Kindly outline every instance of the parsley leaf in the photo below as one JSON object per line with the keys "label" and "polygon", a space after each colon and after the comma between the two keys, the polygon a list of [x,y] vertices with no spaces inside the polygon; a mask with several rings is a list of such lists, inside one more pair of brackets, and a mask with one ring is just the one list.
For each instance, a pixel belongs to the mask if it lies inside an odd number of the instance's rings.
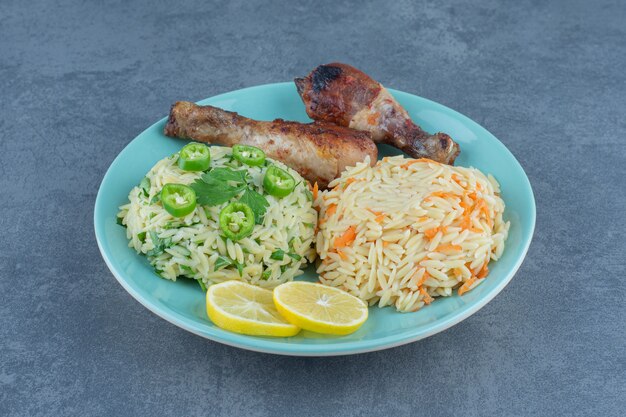
{"label": "parsley leaf", "polygon": [[229,258],[224,256],[219,256],[217,260],[216,261],[214,271],[216,271],[226,266],[228,266],[233,265],[233,261]]}
{"label": "parsley leaf", "polygon": [[164,252],[166,248],[169,248],[173,244],[170,238],[163,239],[159,238],[156,232],[150,230],[149,234],[154,246],[154,248],[145,254],[150,257],[155,257],[160,255]]}
{"label": "parsley leaf", "polygon": [[261,277],[262,280],[268,280],[270,278],[271,274],[272,271],[269,269],[265,269],[262,274]]}
{"label": "parsley leaf", "polygon": [[261,224],[263,220],[263,217],[269,205],[269,203],[265,197],[252,189],[246,189],[246,190],[241,197],[240,202],[247,204],[252,210],[255,216],[255,224]]}
{"label": "parsley leaf", "polygon": [[281,261],[283,260],[285,253],[283,250],[279,249],[275,251],[270,255],[270,259]]}
{"label": "parsley leaf", "polygon": [[234,263],[237,269],[240,276],[241,278],[243,274],[243,270],[244,264],[242,264],[236,261],[234,261]]}
{"label": "parsley leaf", "polygon": [[[196,193],[198,203],[207,206],[213,206],[221,204],[229,200],[234,197],[246,188],[245,184],[247,173],[242,170],[233,170],[228,168],[221,167],[212,169],[212,170],[204,174],[190,186]],[[238,185],[230,185],[229,182],[234,182]]]}
{"label": "parsley leaf", "polygon": [[121,217],[116,217],[116,223],[121,226],[126,227],[123,223],[123,218]]}
{"label": "parsley leaf", "polygon": [[310,191],[308,187],[304,187],[304,191],[308,201],[312,202],[313,200],[313,195],[311,191]]}
{"label": "parsley leaf", "polygon": [[242,170],[234,170],[227,168],[217,167],[202,176],[208,176],[216,180],[221,181],[233,181],[239,183],[245,182],[246,177],[247,173]]}
{"label": "parsley leaf", "polygon": [[207,288],[201,279],[197,279],[197,281],[199,284],[203,292],[206,292],[207,290]]}
{"label": "parsley leaf", "polygon": [[144,177],[139,184],[139,186],[142,190],[145,196],[147,197],[149,194],[151,183],[148,177]]}
{"label": "parsley leaf", "polygon": [[306,227],[310,228],[314,228],[316,226],[312,223],[303,222],[305,223],[303,223]]}
{"label": "parsley leaf", "polygon": [[213,206],[221,204],[229,200],[244,190],[245,186],[239,186],[235,187],[228,185],[226,181],[219,180],[207,173],[207,174],[202,175],[201,179],[197,179],[194,183],[191,184],[191,188],[196,192],[197,202],[202,205]]}
{"label": "parsley leaf", "polygon": [[287,255],[293,259],[297,261],[299,261],[303,258],[299,255],[294,253],[288,253]]}

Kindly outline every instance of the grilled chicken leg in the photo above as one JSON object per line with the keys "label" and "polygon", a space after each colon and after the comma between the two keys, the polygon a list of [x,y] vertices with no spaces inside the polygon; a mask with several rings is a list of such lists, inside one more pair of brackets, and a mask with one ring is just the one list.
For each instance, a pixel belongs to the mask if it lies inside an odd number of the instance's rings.
{"label": "grilled chicken leg", "polygon": [[177,102],[172,107],[164,132],[168,136],[191,139],[203,142],[231,146],[238,144],[252,145],[264,150],[269,157],[281,161],[298,172],[312,183],[317,182],[320,187],[324,188],[346,168],[364,160],[368,155],[373,166],[377,159],[377,148],[368,133],[324,123],[317,122],[306,124],[278,119],[271,121],[257,121],[211,106],[200,106],[190,102]]}
{"label": "grilled chicken leg", "polygon": [[458,145],[445,133],[429,134],[413,123],[405,109],[401,106],[382,85],[354,67],[338,62],[316,67],[307,77],[294,79],[297,89],[306,107],[307,113],[312,119],[370,132],[374,141],[390,144],[403,151],[413,158],[428,158],[451,165],[460,151]]}

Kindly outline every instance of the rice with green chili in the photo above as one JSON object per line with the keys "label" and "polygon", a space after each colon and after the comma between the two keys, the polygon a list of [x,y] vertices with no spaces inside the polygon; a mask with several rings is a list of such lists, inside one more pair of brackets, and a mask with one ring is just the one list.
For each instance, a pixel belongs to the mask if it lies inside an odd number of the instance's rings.
{"label": "rice with green chili", "polygon": [[316,240],[318,254],[321,259],[317,271],[323,284],[341,288],[369,303],[381,306],[394,305],[399,311],[415,311],[439,296],[450,296],[455,288],[461,296],[487,279],[489,260],[496,260],[502,255],[510,223],[503,220],[505,205],[500,196],[499,185],[491,175],[487,176],[477,169],[449,166],[425,159],[413,160],[399,156],[385,159],[370,167],[367,161],[347,170],[330,184],[331,190],[319,193],[315,202],[320,211],[319,229]]}
{"label": "rice with green chili", "polygon": [[[211,170],[217,167],[247,172],[247,187],[263,195],[269,204],[261,223],[255,225],[251,235],[235,242],[225,237],[220,228],[219,213],[228,203],[239,201],[239,195],[222,204],[213,206],[197,205],[193,212],[184,217],[176,218],[169,214],[159,200],[160,191],[165,184],[171,183],[188,185],[200,178],[203,172],[187,172],[177,166],[178,153],[158,162],[148,173],[139,185],[130,191],[128,204],[121,206],[118,217],[127,230],[128,245],[146,256],[158,275],[163,278],[174,280],[181,276],[198,280],[202,287],[229,280],[241,280],[263,287],[272,288],[297,276],[306,263],[314,261],[315,253],[311,246],[317,221],[317,214],[312,205],[312,198],[306,183],[299,174],[281,163],[267,159],[263,166],[247,166],[232,158],[231,148],[212,146],[210,150],[211,156]],[[294,191],[282,198],[276,198],[264,192],[262,184],[265,172],[271,163],[291,173],[296,183]]]}

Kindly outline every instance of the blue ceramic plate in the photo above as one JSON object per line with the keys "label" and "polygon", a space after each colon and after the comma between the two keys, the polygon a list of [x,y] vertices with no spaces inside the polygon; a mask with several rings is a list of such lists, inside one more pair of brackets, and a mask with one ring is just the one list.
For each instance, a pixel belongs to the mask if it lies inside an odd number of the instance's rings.
{"label": "blue ceramic plate", "polygon": [[[394,347],[424,338],[453,326],[477,311],[492,299],[506,286],[520,266],[529,246],[535,225],[535,204],[531,186],[520,164],[501,142],[474,121],[440,104],[407,93],[389,90],[417,123],[430,132],[444,131],[460,143],[462,151],[455,164],[462,166],[472,166],[494,175],[501,185],[502,196],[506,204],[505,219],[512,222],[504,253],[499,261],[490,263],[490,276],[479,286],[462,297],[455,295],[437,299],[433,304],[414,313],[398,313],[392,307],[370,309],[370,317],[360,330],[348,336],[334,337],[305,332],[290,338],[271,338],[246,336],[219,329],[206,316],[204,294],[196,282],[184,279],[174,282],[157,278],[147,260],[128,247],[124,228],[116,224],[117,207],[126,202],[130,189],[137,184],[157,161],[179,150],[187,142],[163,136],[164,119],[154,124],[129,143],[113,162],[103,180],[96,198],[94,220],[96,237],[103,257],[115,277],[132,296],[157,315],[186,330],[215,341],[246,349],[279,354],[317,356],[351,354]],[[236,112],[248,117],[264,120],[280,118],[305,122],[309,120],[293,83],[279,83],[243,89],[204,100],[199,104],[208,104]],[[390,147],[381,147],[380,158],[400,152]],[[316,278],[314,270],[310,267],[304,277]]]}

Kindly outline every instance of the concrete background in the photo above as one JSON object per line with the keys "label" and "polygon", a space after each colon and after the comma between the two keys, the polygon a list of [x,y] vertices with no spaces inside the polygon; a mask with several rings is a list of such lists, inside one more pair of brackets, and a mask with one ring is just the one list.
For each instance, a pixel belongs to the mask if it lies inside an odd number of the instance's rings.
{"label": "concrete background", "polygon": [[[287,2],[132,2],[2,1],[0,5],[0,416],[76,415],[355,416],[429,415],[434,416],[583,415],[624,416],[626,407],[626,269],[626,168],[626,6],[623,1],[455,1],[343,3],[333,1]],[[495,300],[465,322],[426,340],[392,350],[349,357],[323,358],[290,358],[247,352],[204,340],[163,321],[134,301],[111,276],[98,252],[92,226],[93,204],[101,178],[118,152],[142,130],[165,115],[176,99],[196,100],[245,86],[289,80],[333,59],[352,63],[388,86],[439,101],[473,118],[499,137],[524,165],[536,193],[538,216],[534,242],[517,276]]]}

